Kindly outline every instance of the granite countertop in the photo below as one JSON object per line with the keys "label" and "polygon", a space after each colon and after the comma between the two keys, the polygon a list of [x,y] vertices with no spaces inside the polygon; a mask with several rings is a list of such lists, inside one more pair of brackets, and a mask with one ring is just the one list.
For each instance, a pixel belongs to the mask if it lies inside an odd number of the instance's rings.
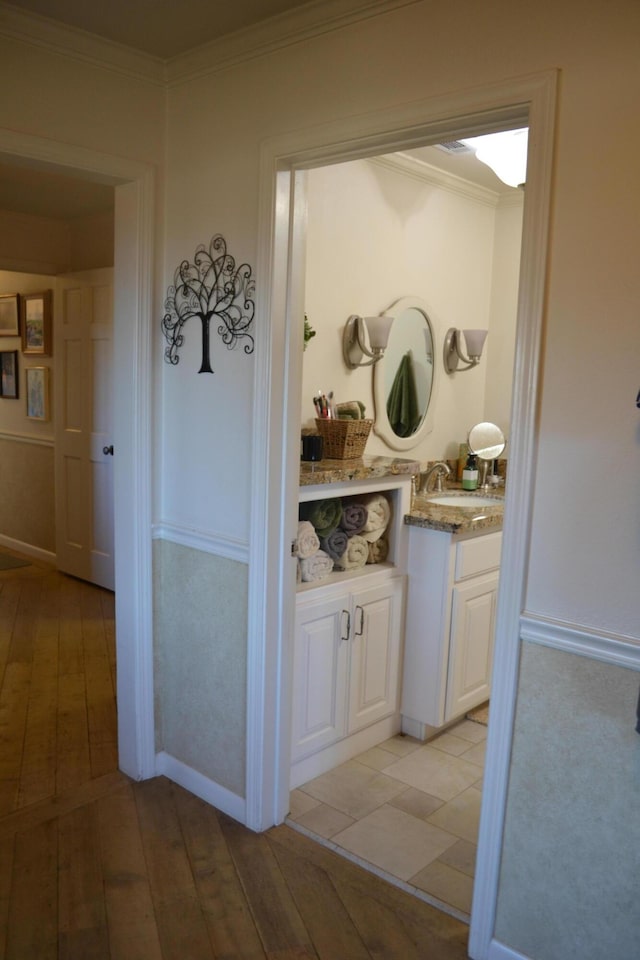
{"label": "granite countertop", "polygon": [[379,456],[365,457],[350,460],[330,459],[324,459],[315,463],[303,461],[300,464],[300,486],[336,483],[355,480],[379,479],[391,476],[408,475],[414,475],[420,473],[420,462],[411,460]]}
{"label": "granite countertop", "polygon": [[477,506],[460,506],[437,504],[431,500],[439,494],[418,494],[414,496],[410,513],[405,515],[404,522],[408,525],[423,527],[454,533],[463,533],[498,530],[502,528],[504,508],[504,487],[492,488],[487,495],[480,491],[462,491],[460,484],[449,484],[442,495],[488,497],[495,499],[495,504]]}

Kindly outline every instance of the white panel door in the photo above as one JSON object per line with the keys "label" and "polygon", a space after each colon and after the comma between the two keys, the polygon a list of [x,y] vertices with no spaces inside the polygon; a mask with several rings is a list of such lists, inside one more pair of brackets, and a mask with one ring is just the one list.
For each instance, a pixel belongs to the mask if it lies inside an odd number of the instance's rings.
{"label": "white panel door", "polygon": [[346,707],[349,635],[349,594],[330,599],[297,604],[294,658],[292,728],[292,761],[297,761],[337,741],[346,734]]}
{"label": "white panel door", "polygon": [[352,598],[351,657],[348,732],[354,732],[397,711],[399,703],[399,678],[404,598],[404,577],[396,577],[376,587],[354,593]]}
{"label": "white panel door", "polygon": [[445,712],[445,720],[451,719],[489,699],[495,627],[496,603],[499,576],[497,572],[455,586],[452,593],[452,609],[447,698]]}
{"label": "white panel door", "polygon": [[113,270],[108,269],[87,272],[71,277],[57,278],[54,319],[56,367],[55,404],[56,548],[58,569],[112,590],[114,589],[113,460],[114,453],[112,427],[113,385],[112,341],[113,337]]}

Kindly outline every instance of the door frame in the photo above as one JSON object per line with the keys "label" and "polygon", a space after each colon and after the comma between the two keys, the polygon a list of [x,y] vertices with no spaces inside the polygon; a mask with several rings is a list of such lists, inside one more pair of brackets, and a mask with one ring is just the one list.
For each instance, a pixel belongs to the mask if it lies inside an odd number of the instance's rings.
{"label": "door frame", "polygon": [[486,957],[493,933],[519,658],[520,617],[524,607],[532,502],[540,348],[544,313],[557,76],[554,70],[501,83],[295,131],[264,141],[261,152],[257,275],[263,279],[256,317],[256,369],[255,373],[247,685],[247,825],[259,831],[283,820],[288,810],[289,784],[292,640],[295,599],[295,570],[290,547],[296,529],[299,476],[299,399],[301,386],[306,212],[303,187],[304,169],[402,150],[515,125],[529,126],[529,151],[518,305],[508,491],[506,495],[502,577],[498,601],[492,701],[493,722],[489,732],[470,943],[473,957]]}
{"label": "door frame", "polygon": [[151,507],[151,375],[155,171],[150,165],[0,128],[0,156],[28,162],[30,166],[113,185],[115,189],[114,298],[114,366],[118,379],[118,389],[114,391],[114,510],[116,613],[116,637],[119,769],[138,781],[155,775],[152,624]]}

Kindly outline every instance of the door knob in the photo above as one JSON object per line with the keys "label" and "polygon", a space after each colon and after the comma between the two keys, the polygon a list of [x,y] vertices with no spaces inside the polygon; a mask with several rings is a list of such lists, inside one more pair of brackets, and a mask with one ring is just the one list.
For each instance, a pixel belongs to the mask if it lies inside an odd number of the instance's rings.
{"label": "door knob", "polygon": [[103,451],[102,451],[104,455],[109,455],[113,456],[114,452],[114,448],[113,445],[103,446]]}

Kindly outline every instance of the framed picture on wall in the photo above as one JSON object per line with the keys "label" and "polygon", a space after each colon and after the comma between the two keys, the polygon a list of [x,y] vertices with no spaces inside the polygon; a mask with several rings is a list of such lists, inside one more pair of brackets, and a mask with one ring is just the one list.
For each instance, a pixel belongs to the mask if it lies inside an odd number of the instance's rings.
{"label": "framed picture on wall", "polygon": [[18,350],[0,352],[0,397],[8,399],[19,399],[18,355]]}
{"label": "framed picture on wall", "polygon": [[21,302],[22,353],[29,355],[35,355],[50,356],[52,349],[52,337],[51,290],[40,293],[21,295]]}
{"label": "framed picture on wall", "polygon": [[19,297],[16,293],[11,295],[0,295],[0,336],[18,336],[20,331],[19,328],[19,307],[18,309]]}
{"label": "framed picture on wall", "polygon": [[25,371],[26,381],[26,394],[27,418],[43,421],[49,420],[49,367],[27,367]]}

